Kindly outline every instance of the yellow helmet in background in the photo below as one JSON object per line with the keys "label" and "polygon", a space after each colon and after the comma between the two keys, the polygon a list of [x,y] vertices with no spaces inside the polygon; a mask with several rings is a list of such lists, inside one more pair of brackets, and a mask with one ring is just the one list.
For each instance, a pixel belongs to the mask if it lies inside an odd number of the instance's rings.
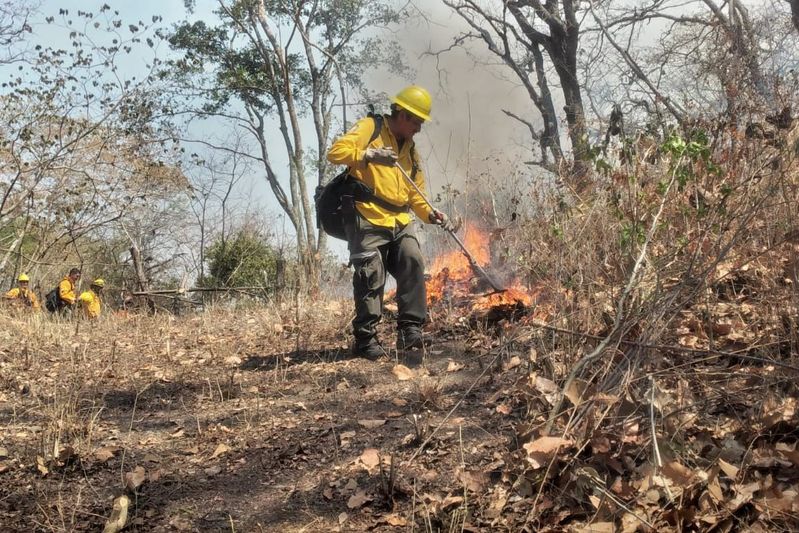
{"label": "yellow helmet in background", "polygon": [[406,110],[418,117],[426,121],[430,119],[431,106],[432,100],[429,92],[420,86],[412,85],[403,89],[395,96],[391,98],[391,101]]}
{"label": "yellow helmet in background", "polygon": [[102,278],[98,278],[94,280],[91,285],[93,286],[97,286],[98,287],[103,288],[105,284],[104,280]]}
{"label": "yellow helmet in background", "polygon": [[29,276],[27,274],[21,273],[18,278],[18,282],[29,282],[30,280]]}

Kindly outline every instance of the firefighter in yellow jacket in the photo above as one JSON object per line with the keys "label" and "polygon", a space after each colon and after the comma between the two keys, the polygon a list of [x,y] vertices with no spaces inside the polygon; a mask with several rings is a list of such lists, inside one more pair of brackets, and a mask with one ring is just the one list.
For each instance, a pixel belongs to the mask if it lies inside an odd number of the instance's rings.
{"label": "firefighter in yellow jacket", "polygon": [[30,279],[28,275],[23,273],[18,276],[18,286],[10,290],[5,294],[4,298],[14,304],[24,306],[36,311],[40,311],[40,305],[34,292],[29,287]]}
{"label": "firefighter in yellow jacket", "polygon": [[80,302],[84,311],[84,315],[90,319],[95,319],[100,316],[102,308],[102,293],[105,283],[103,279],[99,278],[93,281],[90,286],[90,289],[81,293],[79,297]]}
{"label": "firefighter in yellow jacket", "polygon": [[356,316],[352,323],[355,340],[352,350],[354,356],[374,360],[385,353],[376,335],[376,326],[382,317],[382,301],[387,272],[397,281],[398,324],[397,348],[403,352],[405,364],[414,365],[421,363],[421,354],[417,351],[424,346],[422,327],[426,319],[426,298],[423,257],[413,230],[411,211],[424,222],[451,228],[451,223],[445,214],[430,207],[424,199],[408,182],[396,165],[400,165],[421,190],[425,190],[425,178],[420,166],[413,138],[430,117],[431,96],[424,88],[413,85],[403,89],[392,99],[391,114],[383,117],[365,117],[334,142],[326,155],[331,163],[349,166],[349,175],[372,189],[374,200],[358,201],[353,196],[343,196],[344,223],[351,263],[354,267],[353,286]]}

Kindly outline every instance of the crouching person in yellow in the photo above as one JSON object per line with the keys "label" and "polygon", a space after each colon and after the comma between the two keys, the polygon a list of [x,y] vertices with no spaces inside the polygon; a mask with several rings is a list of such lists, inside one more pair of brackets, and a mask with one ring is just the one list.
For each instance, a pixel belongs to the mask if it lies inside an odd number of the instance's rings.
{"label": "crouching person in yellow", "polygon": [[79,297],[80,302],[84,311],[85,316],[90,319],[95,319],[99,317],[101,313],[102,301],[101,296],[104,286],[104,279],[98,278],[91,283],[90,289],[81,293]]}
{"label": "crouching person in yellow", "polygon": [[40,311],[40,305],[34,292],[29,287],[30,278],[24,273],[18,277],[18,287],[13,288],[6,293],[4,297],[9,303],[18,305],[28,307],[33,311]]}

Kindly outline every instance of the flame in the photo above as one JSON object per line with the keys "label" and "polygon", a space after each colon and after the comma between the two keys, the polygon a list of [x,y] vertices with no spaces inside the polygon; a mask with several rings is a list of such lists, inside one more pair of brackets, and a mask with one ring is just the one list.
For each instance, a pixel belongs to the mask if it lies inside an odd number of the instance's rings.
{"label": "flame", "polygon": [[[437,257],[430,269],[430,277],[426,284],[428,304],[451,300],[469,300],[471,308],[486,310],[496,307],[521,305],[527,307],[532,306],[533,298],[522,286],[515,285],[502,292],[496,292],[475,297],[475,293],[485,292],[483,281],[475,273],[465,255],[459,249]],[[490,263],[489,235],[471,224],[466,224],[463,241],[478,265],[486,269]]]}
{"label": "flame", "polygon": [[[480,266],[485,267],[490,262],[489,241],[488,235],[470,224],[466,224],[463,241],[466,247],[470,252],[475,260]],[[435,274],[447,268],[451,272],[467,276],[471,276],[471,266],[467,258],[460,250],[459,250],[437,257],[434,262],[430,270]]]}

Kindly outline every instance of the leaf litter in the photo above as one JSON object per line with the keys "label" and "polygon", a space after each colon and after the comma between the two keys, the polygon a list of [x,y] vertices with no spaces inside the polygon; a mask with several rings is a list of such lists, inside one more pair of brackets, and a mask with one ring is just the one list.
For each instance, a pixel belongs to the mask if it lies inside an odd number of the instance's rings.
{"label": "leaf litter", "polygon": [[[137,494],[136,522],[124,525],[126,531],[146,531],[160,528],[201,529],[208,508],[224,508],[237,530],[258,530],[263,510],[277,507],[289,510],[269,526],[300,530],[297,511],[314,513],[320,530],[387,530],[423,525],[422,520],[458,524],[470,531],[514,530],[529,522],[536,530],[607,531],[729,530],[735,524],[765,531],[796,525],[799,470],[795,376],[780,368],[731,360],[686,365],[683,357],[665,354],[648,368],[656,385],[603,388],[597,380],[576,380],[571,388],[562,389],[568,366],[566,353],[547,347],[533,322],[505,323],[502,338],[524,338],[512,345],[499,342],[494,334],[444,322],[437,333],[443,357],[429,357],[423,371],[389,363],[355,365],[336,356],[341,350],[325,348],[308,356],[297,355],[292,322],[254,313],[246,318],[254,324],[269,324],[268,333],[240,330],[229,316],[179,318],[163,334],[171,340],[169,350],[155,337],[121,340],[97,357],[100,366],[116,360],[116,370],[91,385],[106,387],[99,399],[81,396],[85,416],[50,426],[44,414],[16,422],[5,417],[2,465],[14,467],[0,470],[0,519],[23,531],[40,511],[27,505],[26,485],[45,495],[57,487],[102,530],[122,490]],[[712,307],[687,310],[673,333],[674,345],[708,346],[708,330],[723,344],[753,342],[745,326],[762,319],[756,308]],[[61,377],[75,381],[79,395],[91,390],[81,379],[84,369],[56,356],[49,368],[13,366],[20,379],[53,387]],[[306,345],[335,346],[336,328],[321,324],[307,329]],[[78,497],[83,468],[98,494]],[[35,401],[14,389],[3,394],[32,410]],[[566,400],[548,435],[544,431],[552,408],[562,397]],[[224,350],[236,339],[236,359]],[[713,316],[709,329],[698,317]],[[135,372],[124,367],[138,357]],[[116,339],[111,325],[105,338]],[[422,503],[424,518],[413,510]]]}

